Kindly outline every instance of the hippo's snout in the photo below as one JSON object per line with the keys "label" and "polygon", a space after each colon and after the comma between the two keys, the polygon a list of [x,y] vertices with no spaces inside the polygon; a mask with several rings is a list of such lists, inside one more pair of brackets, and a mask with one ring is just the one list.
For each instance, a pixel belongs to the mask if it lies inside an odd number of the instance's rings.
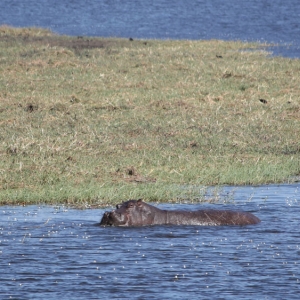
{"label": "hippo's snout", "polygon": [[100,223],[100,225],[107,226],[121,226],[126,224],[127,222],[127,218],[126,214],[121,214],[123,213],[118,212],[118,210],[114,210],[110,212],[105,212]]}
{"label": "hippo's snout", "polygon": [[106,226],[109,225],[109,226],[113,225],[112,223],[111,216],[112,212],[105,212],[103,215],[101,222],[100,220],[100,225]]}

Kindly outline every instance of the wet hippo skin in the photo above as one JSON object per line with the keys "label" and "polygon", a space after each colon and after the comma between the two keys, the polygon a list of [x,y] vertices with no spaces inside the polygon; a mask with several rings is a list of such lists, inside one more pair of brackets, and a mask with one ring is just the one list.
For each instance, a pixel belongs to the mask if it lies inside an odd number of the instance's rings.
{"label": "wet hippo skin", "polygon": [[248,212],[225,210],[212,210],[212,209],[192,211],[166,210],[162,210],[154,206],[147,204],[140,199],[138,200],[130,200],[116,206],[116,210],[109,212],[105,212],[99,225],[110,226],[136,226],[159,225],[248,225],[260,223],[260,219]]}

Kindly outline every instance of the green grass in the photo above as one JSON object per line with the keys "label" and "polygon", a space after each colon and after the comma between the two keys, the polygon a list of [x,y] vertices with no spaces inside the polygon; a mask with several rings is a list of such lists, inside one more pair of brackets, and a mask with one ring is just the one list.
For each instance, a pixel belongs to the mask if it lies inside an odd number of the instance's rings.
{"label": "green grass", "polygon": [[77,205],[101,205],[114,203],[124,199],[141,197],[153,201],[173,201],[179,199],[199,199],[203,193],[199,191],[201,186],[216,185],[253,185],[288,181],[293,176],[300,175],[300,63],[298,59],[270,57],[260,44],[218,41],[172,41],[112,39],[58,36],[46,30],[35,28],[19,29],[1,26],[0,34],[0,203],[67,203]]}

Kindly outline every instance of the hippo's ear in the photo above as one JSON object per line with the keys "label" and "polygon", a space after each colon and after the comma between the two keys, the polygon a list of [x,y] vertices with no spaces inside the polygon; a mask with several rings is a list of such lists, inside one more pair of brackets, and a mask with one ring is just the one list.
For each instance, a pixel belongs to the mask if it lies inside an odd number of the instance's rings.
{"label": "hippo's ear", "polygon": [[143,200],[142,199],[138,199],[137,201],[137,205],[140,206],[142,205]]}

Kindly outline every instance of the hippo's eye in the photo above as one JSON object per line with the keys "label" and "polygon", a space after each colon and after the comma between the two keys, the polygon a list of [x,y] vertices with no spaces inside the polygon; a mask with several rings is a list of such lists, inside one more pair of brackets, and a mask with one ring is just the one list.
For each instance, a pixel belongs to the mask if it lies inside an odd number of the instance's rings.
{"label": "hippo's eye", "polygon": [[134,206],[133,203],[129,203],[128,206],[128,208],[132,208]]}

